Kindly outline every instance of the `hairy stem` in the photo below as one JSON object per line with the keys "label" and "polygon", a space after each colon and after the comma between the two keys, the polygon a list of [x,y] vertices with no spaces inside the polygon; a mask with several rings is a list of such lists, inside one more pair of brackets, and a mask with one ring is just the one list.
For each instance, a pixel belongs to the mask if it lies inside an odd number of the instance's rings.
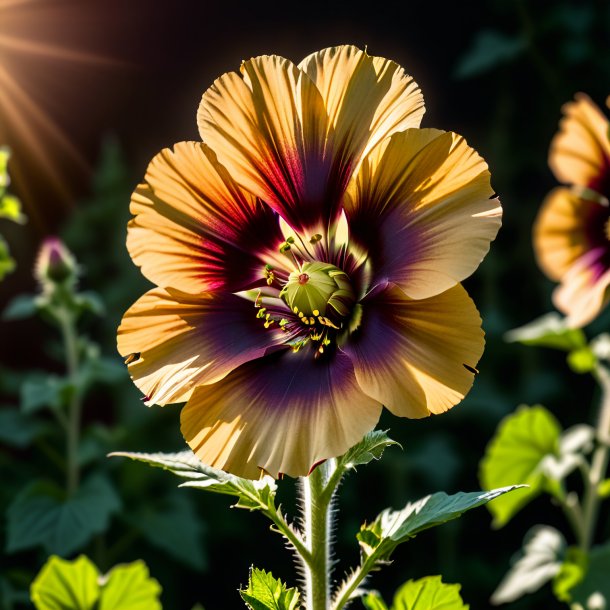
{"label": "hairy stem", "polygon": [[583,533],[580,546],[583,551],[587,552],[591,547],[597,523],[599,508],[601,499],[599,495],[599,486],[605,477],[609,459],[610,437],[610,371],[600,364],[596,369],[595,376],[602,390],[602,395],[599,419],[597,427],[597,439],[598,445],[593,455],[589,475],[585,480],[585,488],[583,504]]}
{"label": "hairy stem", "polygon": [[78,338],[76,332],[74,315],[70,311],[63,309],[58,317],[62,333],[64,344],[68,377],[72,386],[72,391],[68,407],[66,431],[67,491],[69,495],[74,494],[78,488],[80,476],[80,472],[78,460],[78,452],[80,432],[82,407],[80,393],[78,389],[79,358],[78,349]]}
{"label": "hairy stem", "polygon": [[302,477],[303,517],[305,544],[309,555],[305,560],[305,594],[306,610],[328,610],[330,603],[330,586],[331,568],[330,555],[331,525],[331,513],[330,509],[334,487],[339,482],[333,476],[336,466],[335,460],[329,460],[318,466],[308,477]]}

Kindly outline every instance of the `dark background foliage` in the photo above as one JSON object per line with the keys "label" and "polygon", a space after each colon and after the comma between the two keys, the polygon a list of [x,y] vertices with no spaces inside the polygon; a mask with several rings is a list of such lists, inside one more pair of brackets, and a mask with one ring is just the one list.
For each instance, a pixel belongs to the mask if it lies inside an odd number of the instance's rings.
{"label": "dark background foliage", "polygon": [[[421,85],[426,101],[425,125],[459,132],[487,159],[505,210],[504,226],[487,259],[466,285],[481,310],[488,343],[473,391],[462,404],[444,416],[416,422],[384,416],[380,424],[405,448],[388,450],[384,459],[351,476],[340,489],[337,579],[358,558],[354,535],[362,519],[371,519],[388,504],[397,507],[430,492],[478,489],[477,465],[499,420],[521,403],[545,403],[566,426],[591,419],[592,383],[568,372],[561,355],[503,343],[503,333],[551,309],[551,285],[536,267],[531,246],[531,225],[543,197],[555,184],[546,162],[548,146],[560,116],[560,106],[578,91],[586,91],[601,107],[610,89],[610,7],[606,1],[499,0],[462,2],[269,2],[38,0],[0,8],[0,62],[70,141],[74,150],[60,144],[35,111],[0,79],[0,85],[19,107],[30,136],[6,112],[0,113],[0,140],[13,148],[13,190],[23,199],[30,222],[26,227],[1,225],[20,268],[0,285],[0,304],[4,305],[16,294],[36,290],[30,273],[38,244],[45,235],[60,233],[83,266],[82,285],[99,293],[108,311],[103,319],[85,319],[84,331],[98,342],[107,358],[120,363],[114,347],[115,330],[123,312],[148,286],[126,255],[124,244],[129,196],[155,152],[178,141],[198,138],[194,115],[202,92],[222,73],[237,68],[242,59],[273,52],[297,61],[316,49],[349,42],[401,63]],[[179,407],[145,409],[125,373],[115,371],[87,394],[85,417],[90,455],[87,467],[104,471],[119,491],[122,507],[106,532],[84,549],[104,570],[119,561],[144,558],[163,587],[164,608],[189,610],[199,600],[208,610],[242,607],[235,589],[246,581],[249,565],[265,568],[294,584],[290,562],[279,538],[269,533],[261,516],[227,508],[227,500],[191,490],[175,490],[176,481],[169,474],[103,457],[110,450],[170,451],[184,446],[178,430]],[[370,582],[388,598],[405,579],[440,573],[446,582],[462,582],[464,599],[474,608],[484,608],[529,525],[539,522],[563,525],[558,511],[540,499],[501,531],[491,531],[489,514],[483,508],[414,540],[397,551],[394,562]],[[0,322],[0,404],[18,404],[21,386],[35,370],[63,371],[55,331],[39,320]],[[4,509],[29,479],[59,474],[43,450],[56,441],[52,436],[32,447],[0,446],[0,507]],[[0,567],[13,588],[25,587],[47,557],[42,549],[3,555]],[[97,60],[67,61],[52,54],[13,50],[4,43],[6,36],[37,41],[97,56]],[[547,589],[510,607],[518,608],[559,607]],[[608,327],[608,314],[597,321],[594,331]],[[288,507],[293,483],[284,481]]]}

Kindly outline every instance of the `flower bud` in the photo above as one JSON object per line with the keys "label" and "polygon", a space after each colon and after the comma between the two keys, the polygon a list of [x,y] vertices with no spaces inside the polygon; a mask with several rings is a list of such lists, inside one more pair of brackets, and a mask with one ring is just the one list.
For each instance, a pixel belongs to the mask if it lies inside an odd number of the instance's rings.
{"label": "flower bud", "polygon": [[59,238],[55,237],[48,237],[43,242],[39,251],[34,270],[34,274],[37,280],[42,283],[49,282],[60,284],[76,279],[77,271],[77,266],[75,258]]}

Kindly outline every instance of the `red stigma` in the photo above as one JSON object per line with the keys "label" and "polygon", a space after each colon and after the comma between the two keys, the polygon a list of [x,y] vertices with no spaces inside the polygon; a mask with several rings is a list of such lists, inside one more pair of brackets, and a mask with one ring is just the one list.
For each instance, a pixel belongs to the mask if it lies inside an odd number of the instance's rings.
{"label": "red stigma", "polygon": [[307,283],[309,279],[309,275],[305,273],[301,273],[298,278],[299,284],[303,285]]}

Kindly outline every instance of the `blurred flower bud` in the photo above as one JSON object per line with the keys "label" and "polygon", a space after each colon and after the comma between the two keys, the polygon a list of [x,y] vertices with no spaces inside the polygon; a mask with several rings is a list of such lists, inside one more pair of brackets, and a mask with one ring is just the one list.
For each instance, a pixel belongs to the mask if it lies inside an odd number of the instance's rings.
{"label": "blurred flower bud", "polygon": [[77,273],[77,264],[73,255],[59,238],[55,237],[48,237],[43,242],[39,251],[34,270],[34,274],[37,280],[43,284],[47,282],[62,284],[69,280],[75,280]]}

